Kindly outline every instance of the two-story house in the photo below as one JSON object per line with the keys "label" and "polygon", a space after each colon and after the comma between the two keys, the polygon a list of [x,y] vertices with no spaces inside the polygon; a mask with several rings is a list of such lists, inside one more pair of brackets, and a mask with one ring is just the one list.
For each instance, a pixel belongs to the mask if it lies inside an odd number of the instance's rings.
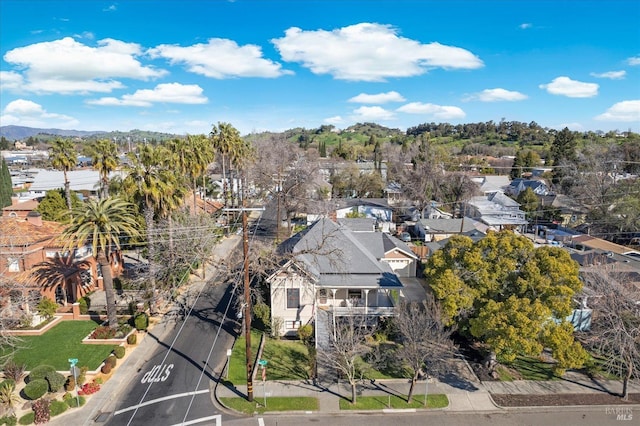
{"label": "two-story house", "polygon": [[477,220],[498,231],[506,228],[515,229],[525,226],[528,222],[525,217],[525,212],[519,209],[520,204],[507,196],[501,192],[495,192],[487,195],[472,197],[466,204],[465,209],[466,216],[470,217]]}
{"label": "two-story house", "polygon": [[282,322],[280,335],[295,335],[299,326],[314,322],[316,330],[316,343],[322,345],[323,336],[327,337],[327,322],[338,316],[362,314],[371,318],[394,315],[398,295],[403,286],[398,276],[415,276],[417,257],[402,241],[383,232],[355,232],[327,218],[322,218],[281,244],[280,251],[285,260],[280,268],[269,277],[272,318],[280,318]]}

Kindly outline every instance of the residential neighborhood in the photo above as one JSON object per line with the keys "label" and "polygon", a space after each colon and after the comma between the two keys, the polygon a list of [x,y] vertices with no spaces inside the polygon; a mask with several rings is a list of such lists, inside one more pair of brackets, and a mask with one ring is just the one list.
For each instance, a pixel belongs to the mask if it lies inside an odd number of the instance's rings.
{"label": "residential neighborhood", "polygon": [[[96,317],[115,330],[125,318],[143,315],[161,324],[196,307],[185,297],[193,283],[216,279],[218,288],[233,288],[233,307],[234,339],[247,340],[245,313],[250,312],[252,329],[261,337],[258,352],[245,353],[241,342],[232,349],[247,357],[245,383],[234,386],[253,400],[250,383],[264,354],[276,341],[295,343],[314,356],[306,359],[305,376],[317,383],[344,383],[355,405],[361,377],[410,379],[405,390],[412,401],[416,383],[428,372],[444,387],[448,382],[438,369],[456,371],[455,377],[495,391],[495,398],[504,398],[497,390],[505,375],[526,375],[518,364],[540,359],[553,375],[572,377],[580,384],[592,357],[630,356],[628,363],[588,367],[591,374],[616,374],[627,398],[635,396],[635,345],[627,352],[610,352],[611,334],[600,334],[616,312],[625,316],[625,306],[635,306],[640,288],[640,252],[632,246],[634,221],[625,212],[608,214],[619,231],[598,233],[598,229],[616,229],[594,219],[599,211],[557,184],[550,173],[517,178],[457,170],[430,170],[427,164],[413,166],[402,157],[384,162],[384,177],[373,164],[340,160],[335,168],[330,157],[315,161],[316,153],[272,136],[241,138],[230,124],[222,123],[208,135],[199,135],[155,145],[139,145],[134,152],[107,140],[69,142],[60,138],[50,143],[49,167],[35,169],[29,161],[6,163],[17,154],[3,155],[3,178],[10,177],[11,198],[6,198],[0,221],[0,262],[3,266],[1,320],[3,335],[19,336],[22,328],[38,327],[48,303],[53,303],[52,317],[74,321]],[[411,320],[423,325],[431,322],[445,334],[433,335],[418,327],[418,335],[396,335]],[[421,356],[414,365],[402,348],[414,340]],[[247,159],[232,161],[224,154],[232,142]],[[238,251],[217,252],[216,246],[233,240]],[[616,291],[621,305],[611,306],[607,286]],[[440,339],[439,349],[451,346],[450,351],[432,355],[433,341]],[[638,178],[610,179],[609,185],[627,185]],[[218,389],[220,401],[231,397],[226,386]],[[455,392],[447,391],[450,406],[456,406]],[[414,143],[417,149],[425,143],[419,137]],[[393,364],[405,366],[391,374]],[[364,361],[344,363],[353,356]],[[244,225],[245,216],[251,216],[251,225]],[[508,337],[514,327],[518,337]],[[83,151],[89,160],[80,161]]]}

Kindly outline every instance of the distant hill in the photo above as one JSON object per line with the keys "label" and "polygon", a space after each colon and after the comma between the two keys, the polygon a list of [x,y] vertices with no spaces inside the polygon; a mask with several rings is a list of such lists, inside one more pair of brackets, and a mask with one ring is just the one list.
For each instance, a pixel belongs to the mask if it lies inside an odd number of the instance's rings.
{"label": "distant hill", "polygon": [[94,131],[82,131],[74,130],[52,129],[47,129],[26,127],[22,126],[9,125],[7,126],[0,126],[0,137],[4,136],[8,140],[12,141],[17,140],[21,140],[30,137],[36,136],[41,134],[46,135],[53,135],[65,137],[85,137],[106,132]]}
{"label": "distant hill", "polygon": [[175,138],[180,138],[184,136],[158,132],[146,131],[135,129],[127,132],[117,131],[108,132],[102,131],[89,131],[35,128],[21,126],[10,125],[6,126],[0,126],[0,137],[4,137],[11,142],[16,141],[22,141],[31,137],[39,139],[41,141],[48,141],[57,137],[70,138],[80,138],[87,141],[91,141],[97,139],[109,139],[118,141],[118,143],[124,143],[129,140],[133,143],[145,141],[163,141]]}

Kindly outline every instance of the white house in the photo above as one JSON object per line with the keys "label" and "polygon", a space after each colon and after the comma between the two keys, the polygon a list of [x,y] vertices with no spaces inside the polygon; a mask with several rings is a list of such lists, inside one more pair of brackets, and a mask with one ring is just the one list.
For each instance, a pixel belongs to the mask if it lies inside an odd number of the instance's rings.
{"label": "white house", "polygon": [[371,317],[395,315],[395,300],[403,286],[397,276],[415,276],[417,257],[406,245],[396,238],[381,232],[355,232],[327,218],[322,218],[280,245],[280,250],[289,259],[269,277],[272,319],[281,317],[282,325],[279,332],[283,335],[294,335],[301,325],[314,323],[316,330],[316,343],[322,345],[323,336],[328,337],[325,323],[317,320],[319,315],[331,319],[337,316],[361,314]]}

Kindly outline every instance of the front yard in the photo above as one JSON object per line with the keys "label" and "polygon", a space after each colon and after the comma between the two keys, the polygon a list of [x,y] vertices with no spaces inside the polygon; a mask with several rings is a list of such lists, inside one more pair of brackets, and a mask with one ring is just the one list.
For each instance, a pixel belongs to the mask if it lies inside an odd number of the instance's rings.
{"label": "front yard", "polygon": [[[79,366],[86,366],[91,370],[96,370],[113,349],[115,345],[90,345],[82,343],[82,339],[91,333],[99,324],[90,320],[85,321],[63,321],[56,325],[45,333],[39,336],[21,336],[18,350],[10,356],[16,364],[26,364],[26,370],[30,370],[39,365],[45,364],[53,366],[58,371],[70,370],[69,358],[77,358]],[[0,351],[0,357],[5,355],[9,352],[5,349]]]}

